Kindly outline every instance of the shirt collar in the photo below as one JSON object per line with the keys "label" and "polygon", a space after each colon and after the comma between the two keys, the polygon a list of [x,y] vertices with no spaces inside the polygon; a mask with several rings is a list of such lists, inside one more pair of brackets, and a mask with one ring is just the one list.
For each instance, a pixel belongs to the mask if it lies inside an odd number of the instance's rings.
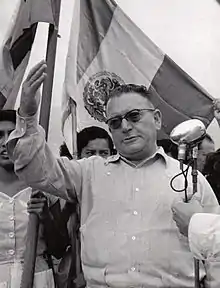
{"label": "shirt collar", "polygon": [[110,163],[115,163],[121,160],[122,160],[132,166],[137,168],[143,166],[144,164],[158,156],[163,159],[166,165],[167,165],[169,156],[165,153],[163,148],[162,147],[158,147],[157,151],[151,156],[145,159],[138,164],[137,165],[128,160],[119,154],[113,155],[109,157],[108,158],[105,162],[107,166]]}

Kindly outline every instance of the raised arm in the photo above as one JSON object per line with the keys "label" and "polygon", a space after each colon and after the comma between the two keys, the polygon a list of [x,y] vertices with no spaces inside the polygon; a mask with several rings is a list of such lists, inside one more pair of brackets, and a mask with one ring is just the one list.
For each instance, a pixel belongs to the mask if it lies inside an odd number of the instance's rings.
{"label": "raised arm", "polygon": [[45,134],[43,128],[38,125],[37,112],[40,100],[40,94],[38,91],[46,76],[46,65],[44,61],[41,61],[31,70],[23,84],[20,105],[17,116],[16,130],[11,134],[7,144],[8,151],[10,156],[14,162],[15,171],[19,178],[23,179],[30,187],[46,192],[73,202],[75,201],[76,197],[80,195],[81,189],[82,170],[80,164],[76,161],[70,161],[66,158],[56,159],[50,150],[45,140]]}

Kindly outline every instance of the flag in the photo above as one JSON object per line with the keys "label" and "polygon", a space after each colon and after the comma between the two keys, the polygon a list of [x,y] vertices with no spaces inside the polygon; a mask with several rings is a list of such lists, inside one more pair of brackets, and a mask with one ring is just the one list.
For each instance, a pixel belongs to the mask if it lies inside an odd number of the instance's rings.
{"label": "flag", "polygon": [[[196,118],[200,120],[207,126],[213,118],[212,103],[212,97],[205,91],[200,86],[160,49],[141,31],[113,0],[76,0],[73,18],[68,53],[66,63],[66,67],[64,85],[63,112],[67,117],[69,98],[72,98],[77,107],[77,129],[80,130],[87,126],[94,125],[105,127],[105,105],[109,92],[118,85],[124,83],[131,83],[145,85],[153,94],[153,104],[162,111],[163,118],[163,126],[157,138],[167,138],[173,128],[178,124],[189,119]],[[68,139],[70,136],[65,128],[65,122],[62,125],[64,134]]]}
{"label": "flag", "polygon": [[55,0],[19,0],[13,16],[10,27],[8,29],[7,34],[0,48],[0,109],[13,109],[15,104],[17,95],[27,66],[36,31],[38,22],[46,22],[54,24]]}

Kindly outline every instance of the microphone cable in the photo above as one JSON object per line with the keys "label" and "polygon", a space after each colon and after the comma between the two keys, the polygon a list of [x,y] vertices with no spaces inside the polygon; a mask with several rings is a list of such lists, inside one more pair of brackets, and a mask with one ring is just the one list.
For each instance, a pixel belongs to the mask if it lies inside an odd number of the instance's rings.
{"label": "microphone cable", "polygon": [[[187,190],[188,186],[188,181],[187,177],[188,175],[189,169],[192,163],[192,161],[190,161],[187,166],[185,170],[184,169],[182,164],[181,167],[181,172],[174,176],[170,181],[170,185],[172,189],[176,192],[180,193],[181,192],[186,192],[184,193],[185,195],[185,201],[187,204],[188,200]],[[184,179],[184,188],[180,189],[176,189],[174,186],[174,180],[180,176],[183,175]]]}

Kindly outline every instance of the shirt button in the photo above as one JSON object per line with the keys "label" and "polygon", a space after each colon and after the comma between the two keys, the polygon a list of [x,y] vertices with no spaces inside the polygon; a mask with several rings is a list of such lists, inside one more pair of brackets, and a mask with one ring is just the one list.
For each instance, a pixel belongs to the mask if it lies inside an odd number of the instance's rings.
{"label": "shirt button", "polygon": [[10,232],[9,235],[10,238],[14,238],[14,233],[12,232]]}
{"label": "shirt button", "polygon": [[11,255],[14,255],[15,253],[16,252],[12,249],[11,249],[7,252]]}
{"label": "shirt button", "polygon": [[9,218],[12,222],[14,220],[14,216],[11,215]]}
{"label": "shirt button", "polygon": [[108,177],[111,173],[109,172],[107,172]]}
{"label": "shirt button", "polygon": [[132,240],[136,240],[136,237],[134,236],[132,236]]}
{"label": "shirt button", "polygon": [[138,215],[138,213],[136,210],[134,211],[133,212],[134,215]]}
{"label": "shirt button", "polygon": [[131,271],[133,272],[137,269],[135,267],[131,267]]}
{"label": "shirt button", "polygon": [[135,191],[138,192],[139,192],[139,188],[135,188]]}
{"label": "shirt button", "polygon": [[15,201],[12,199],[10,199],[9,202],[11,204]]}

